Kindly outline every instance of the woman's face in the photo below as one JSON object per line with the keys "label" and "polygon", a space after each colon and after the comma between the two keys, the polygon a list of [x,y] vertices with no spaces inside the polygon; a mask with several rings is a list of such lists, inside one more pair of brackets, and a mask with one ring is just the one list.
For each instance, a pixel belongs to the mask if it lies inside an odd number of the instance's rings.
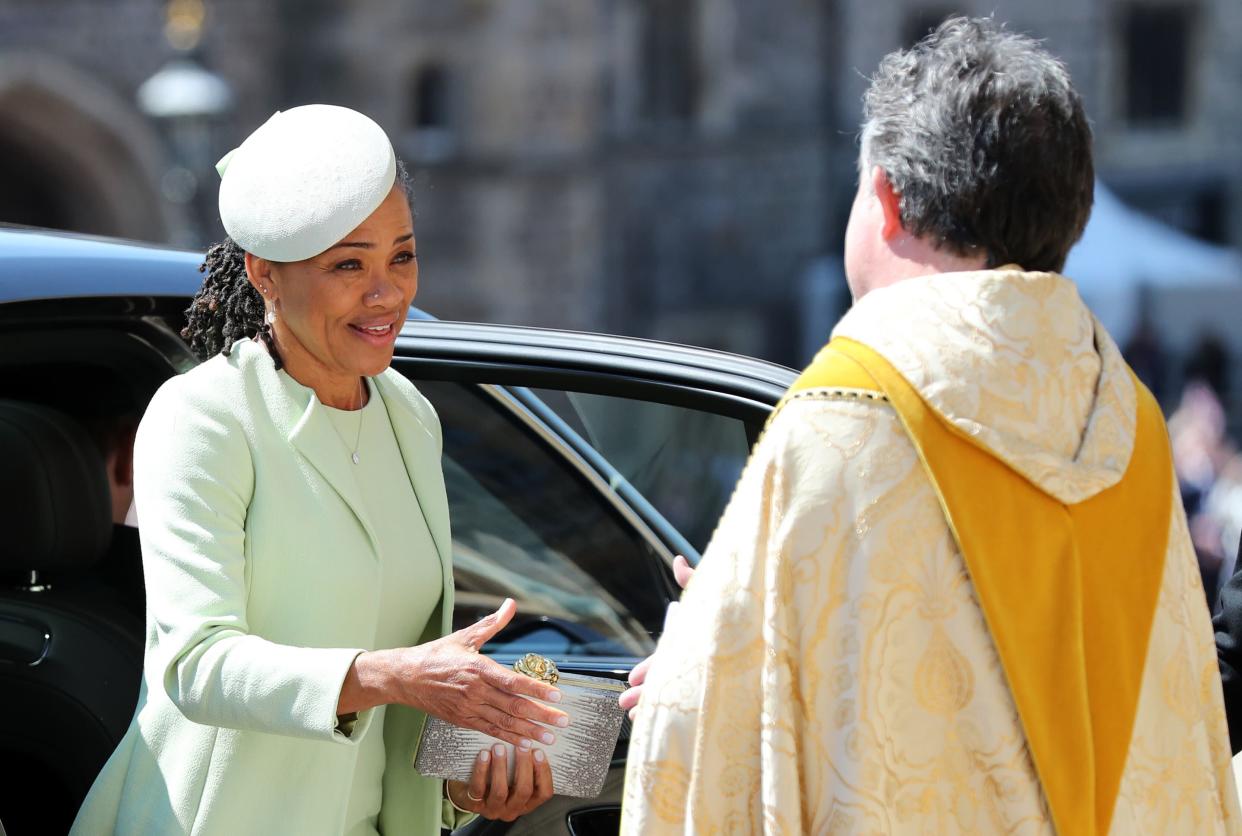
{"label": "woman's face", "polygon": [[297,369],[314,378],[352,378],[377,375],[390,365],[396,337],[418,288],[418,268],[411,212],[404,192],[395,185],[383,203],[359,226],[327,251],[304,261],[288,263],[258,262],[258,285],[266,273],[271,285],[266,295],[274,311],[273,333],[286,365],[297,378]]}

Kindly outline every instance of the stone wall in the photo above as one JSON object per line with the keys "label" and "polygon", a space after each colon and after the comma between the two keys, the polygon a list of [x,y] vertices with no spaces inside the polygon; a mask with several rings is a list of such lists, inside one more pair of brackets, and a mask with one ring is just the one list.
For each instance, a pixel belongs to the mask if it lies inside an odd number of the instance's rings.
{"label": "stone wall", "polygon": [[[1125,120],[1122,0],[964,0],[954,3],[854,0],[206,0],[208,16],[198,59],[234,86],[238,105],[218,134],[222,154],[276,109],[315,100],[358,107],[381,122],[414,172],[423,288],[418,302],[437,315],[623,332],[712,344],[798,363],[805,335],[795,333],[805,277],[817,261],[837,259],[854,185],[855,135],[866,78],[884,54],[948,11],[990,13],[1041,38],[1066,61],[1086,101],[1097,133],[1099,170],[1123,194],[1177,222],[1203,188],[1223,184],[1222,237],[1242,245],[1242,71],[1242,5],[1233,0],[1201,0],[1196,7],[1187,123],[1165,130],[1136,129]],[[161,198],[161,174],[168,164],[159,133],[132,104],[137,86],[177,53],[163,37],[163,0],[0,0],[0,117],[21,112],[36,123],[26,135],[20,119],[0,119],[0,149],[36,147],[32,136],[67,136],[59,153],[37,160],[63,193],[82,183],[77,227],[169,241],[185,233],[185,213]],[[6,87],[5,79],[30,77],[32,62],[85,92],[67,104],[43,87]],[[126,185],[148,212],[119,212],[116,196]],[[206,214],[203,239],[219,235],[218,220]],[[214,200],[214,182],[204,182],[206,206]],[[56,106],[34,106],[40,95]]]}

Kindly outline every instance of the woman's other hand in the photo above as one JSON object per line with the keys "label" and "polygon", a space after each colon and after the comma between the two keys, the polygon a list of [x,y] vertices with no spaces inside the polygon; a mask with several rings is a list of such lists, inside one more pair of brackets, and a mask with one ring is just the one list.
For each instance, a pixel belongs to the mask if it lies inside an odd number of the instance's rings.
{"label": "woman's other hand", "polygon": [[432,642],[408,648],[364,653],[358,656],[342,690],[338,714],[387,703],[404,704],[464,728],[476,730],[517,746],[538,744],[551,745],[556,739],[547,726],[563,728],[569,724],[567,713],[534,701],[559,702],[562,695],[556,688],[502,666],[477,651],[512,620],[517,605],[508,598],[497,611],[473,625]]}
{"label": "woman's other hand", "polygon": [[469,783],[446,781],[446,790],[451,801],[461,809],[477,813],[488,819],[511,821],[529,812],[550,799],[553,794],[553,780],[549,760],[543,751],[519,746],[515,749],[513,774],[509,777],[506,749],[499,745],[490,750],[484,750],[477,756],[472,777]]}
{"label": "woman's other hand", "polygon": [[[629,674],[628,682],[631,687],[621,694],[619,698],[620,707],[627,712],[631,721],[635,718],[644,683],[653,657],[647,657],[635,666]],[[673,567],[675,578],[679,586],[684,590],[687,586],[695,571],[684,556],[678,554],[674,560]]]}

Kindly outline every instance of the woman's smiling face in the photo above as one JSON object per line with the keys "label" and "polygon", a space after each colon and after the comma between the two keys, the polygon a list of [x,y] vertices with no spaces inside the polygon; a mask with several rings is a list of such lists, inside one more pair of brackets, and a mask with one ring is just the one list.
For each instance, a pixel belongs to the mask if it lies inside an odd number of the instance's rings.
{"label": "woman's smiling face", "polygon": [[276,316],[271,329],[289,375],[318,390],[322,382],[331,390],[347,384],[357,390],[357,377],[377,375],[391,364],[395,341],[418,287],[418,270],[412,216],[404,190],[396,184],[382,204],[350,234],[321,254],[300,262],[280,263],[247,257],[253,283],[259,287]]}

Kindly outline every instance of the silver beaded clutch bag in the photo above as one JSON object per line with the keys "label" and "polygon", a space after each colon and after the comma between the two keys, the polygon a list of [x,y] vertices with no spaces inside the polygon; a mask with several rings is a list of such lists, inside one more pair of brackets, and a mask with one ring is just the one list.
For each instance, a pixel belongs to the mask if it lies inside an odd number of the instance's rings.
{"label": "silver beaded clutch bag", "polygon": [[[557,795],[594,798],[601,794],[625,715],[617,701],[625,686],[612,678],[561,674],[553,662],[536,654],[528,654],[513,665],[518,672],[555,684],[561,692],[562,701],[554,706],[570,715],[568,728],[551,728],[557,742],[550,746],[535,745],[547,754],[552,772],[554,790]],[[414,759],[415,768],[422,775],[450,780],[469,781],[479,752],[500,743],[506,747],[512,768],[514,747],[483,733],[456,726],[434,717],[429,717],[420,738]]]}

